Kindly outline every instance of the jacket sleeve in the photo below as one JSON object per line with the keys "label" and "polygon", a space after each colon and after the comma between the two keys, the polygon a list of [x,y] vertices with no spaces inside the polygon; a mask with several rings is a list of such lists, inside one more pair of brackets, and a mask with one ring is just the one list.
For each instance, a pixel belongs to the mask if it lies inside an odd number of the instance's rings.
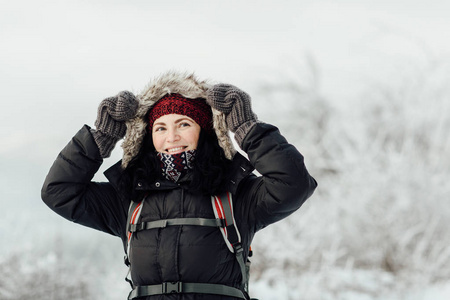
{"label": "jacket sleeve", "polygon": [[308,172],[305,166],[302,154],[282,136],[277,128],[271,124],[258,123],[249,132],[244,139],[242,144],[242,148],[248,155],[250,162],[262,176],[258,177],[253,176],[242,182],[240,189],[245,190],[243,198],[251,201],[245,200],[249,214],[248,218],[251,224],[255,225],[255,232],[267,226],[288,216],[300,208],[303,203],[311,196],[317,186],[317,182]]}
{"label": "jacket sleeve", "polygon": [[123,231],[122,224],[126,224],[126,209],[115,190],[110,183],[100,183],[91,181],[93,177],[103,162],[96,144],[93,138],[89,128],[86,124],[72,139],[67,145],[59,154],[52,166],[46,178],[41,191],[41,196],[44,202],[54,211],[63,217],[76,223],[109,233],[113,235],[120,236],[124,235]]}

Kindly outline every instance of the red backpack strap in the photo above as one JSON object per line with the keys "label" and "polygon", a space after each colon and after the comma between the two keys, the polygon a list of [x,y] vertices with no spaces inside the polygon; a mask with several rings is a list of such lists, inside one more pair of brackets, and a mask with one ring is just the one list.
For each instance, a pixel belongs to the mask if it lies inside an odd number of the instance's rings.
{"label": "red backpack strap", "polygon": [[225,221],[225,227],[221,228],[220,229],[229,250],[234,253],[234,246],[241,243],[241,237],[235,221],[233,210],[232,194],[229,192],[224,192],[223,194],[217,195],[211,197],[213,209],[216,217],[217,218]]}
{"label": "red backpack strap", "polygon": [[143,205],[143,201],[139,202],[135,202],[131,201],[128,213],[127,228],[127,247],[126,254],[128,255],[130,248],[130,243],[132,236],[133,232],[130,231],[130,226],[136,224],[138,221]]}
{"label": "red backpack strap", "polygon": [[224,238],[225,242],[232,253],[235,253],[236,258],[241,270],[242,277],[241,288],[245,293],[248,297],[248,273],[246,264],[244,260],[244,256],[241,241],[241,237],[234,217],[232,195],[230,192],[226,192],[219,195],[212,196],[212,204],[214,212],[217,218],[224,220],[226,227],[220,229]]}
{"label": "red backpack strap", "polygon": [[138,222],[142,209],[144,201],[143,199],[141,202],[137,202],[131,201],[128,212],[127,223],[127,239],[125,249],[125,254],[124,261],[125,263],[129,268],[127,275],[125,278],[126,281],[130,283],[130,284],[133,289],[133,284],[131,280],[128,277],[130,273],[131,268],[131,264],[129,258],[130,246],[133,233],[133,232],[130,231],[130,227]]}

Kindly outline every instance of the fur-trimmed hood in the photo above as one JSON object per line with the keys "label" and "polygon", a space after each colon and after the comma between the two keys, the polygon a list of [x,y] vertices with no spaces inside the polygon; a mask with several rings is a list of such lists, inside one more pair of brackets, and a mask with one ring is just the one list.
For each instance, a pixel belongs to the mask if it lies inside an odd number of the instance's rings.
{"label": "fur-trimmed hood", "polygon": [[[212,85],[206,81],[201,81],[193,74],[170,71],[161,75],[150,82],[147,86],[137,97],[139,102],[139,106],[135,117],[126,122],[127,130],[122,146],[123,150],[122,168],[126,168],[131,160],[138,154],[147,131],[148,122],[146,116],[151,107],[163,97],[167,94],[177,93],[187,98],[194,99],[200,98],[207,99],[207,92]],[[211,107],[213,116],[213,126],[220,145],[224,151],[227,158],[231,160],[236,152],[231,141],[225,121],[225,115]]]}

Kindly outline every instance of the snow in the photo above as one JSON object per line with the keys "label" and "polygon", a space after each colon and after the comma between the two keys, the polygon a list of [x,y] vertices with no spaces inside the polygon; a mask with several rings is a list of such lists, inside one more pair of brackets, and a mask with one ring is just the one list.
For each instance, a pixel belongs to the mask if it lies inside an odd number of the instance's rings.
{"label": "snow", "polygon": [[404,286],[391,274],[377,270],[349,270],[342,269],[338,270],[329,270],[323,273],[311,272],[302,273],[299,280],[295,286],[286,285],[283,280],[279,280],[273,283],[262,281],[257,281],[250,286],[252,297],[267,300],[277,300],[281,299],[292,300],[304,299],[313,300],[331,300],[335,299],[350,300],[371,300],[378,299],[395,300],[399,299],[408,300],[442,300],[449,299],[450,293],[450,282],[425,285]]}

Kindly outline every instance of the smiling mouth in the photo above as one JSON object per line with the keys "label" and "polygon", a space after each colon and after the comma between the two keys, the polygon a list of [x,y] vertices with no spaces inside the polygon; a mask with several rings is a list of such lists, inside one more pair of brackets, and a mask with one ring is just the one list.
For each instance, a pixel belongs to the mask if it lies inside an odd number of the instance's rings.
{"label": "smiling mouth", "polygon": [[180,152],[180,151],[185,149],[186,148],[188,147],[186,146],[179,146],[181,147],[176,147],[167,149],[165,150],[169,153],[173,153]]}

